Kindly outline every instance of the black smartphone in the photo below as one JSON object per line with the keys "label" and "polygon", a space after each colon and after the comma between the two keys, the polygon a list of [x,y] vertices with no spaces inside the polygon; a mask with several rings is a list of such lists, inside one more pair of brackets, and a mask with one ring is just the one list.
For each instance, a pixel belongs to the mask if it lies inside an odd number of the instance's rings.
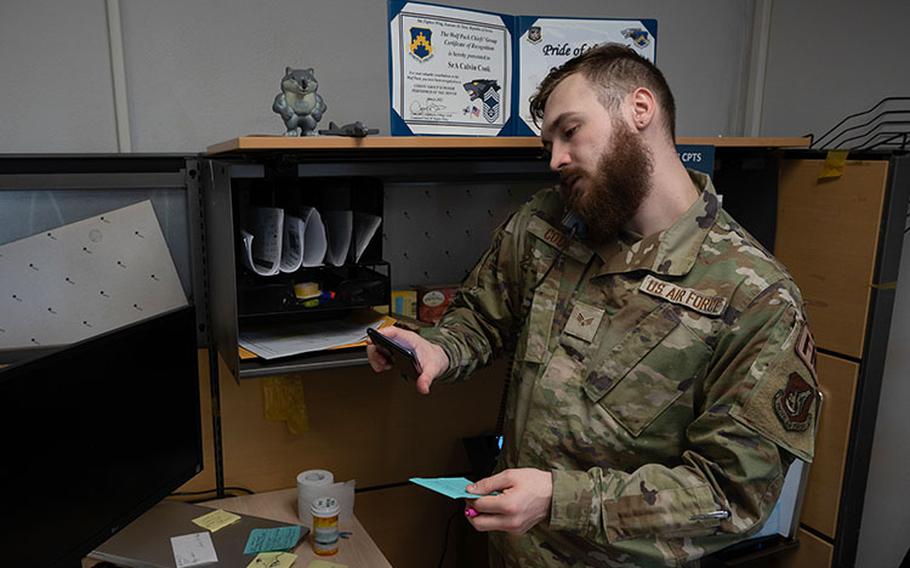
{"label": "black smartphone", "polygon": [[404,345],[389,338],[372,328],[367,328],[367,334],[374,344],[380,347],[387,352],[391,360],[393,367],[399,367],[405,377],[415,380],[421,372],[421,368],[414,352],[411,348]]}

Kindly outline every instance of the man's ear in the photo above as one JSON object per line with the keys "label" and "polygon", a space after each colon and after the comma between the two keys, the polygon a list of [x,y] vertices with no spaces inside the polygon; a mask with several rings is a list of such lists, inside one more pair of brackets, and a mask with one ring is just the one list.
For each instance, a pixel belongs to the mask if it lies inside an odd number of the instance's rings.
{"label": "man's ear", "polygon": [[657,111],[657,101],[653,92],[644,87],[638,87],[630,95],[633,123],[638,131],[643,131],[653,122]]}

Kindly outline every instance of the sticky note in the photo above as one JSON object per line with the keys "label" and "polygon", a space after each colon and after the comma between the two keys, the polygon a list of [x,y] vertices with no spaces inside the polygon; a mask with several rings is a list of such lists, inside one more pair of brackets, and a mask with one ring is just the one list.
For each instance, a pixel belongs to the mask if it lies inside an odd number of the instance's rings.
{"label": "sticky note", "polygon": [[247,568],[289,568],[296,560],[298,556],[288,552],[264,552],[258,554],[247,566]]}
{"label": "sticky note", "polygon": [[319,559],[311,561],[307,566],[307,568],[348,568],[348,566]]}
{"label": "sticky note", "polygon": [[410,481],[421,486],[447,496],[453,499],[465,498],[470,499],[476,499],[484,495],[469,493],[465,490],[466,486],[473,483],[473,482],[463,477],[441,477],[439,478],[410,478]]}
{"label": "sticky note", "polygon": [[817,180],[834,179],[842,177],[845,167],[846,161],[849,151],[847,150],[832,150],[827,153],[825,161],[821,172],[818,176]]}
{"label": "sticky note", "polygon": [[250,534],[244,550],[244,554],[254,554],[262,552],[279,551],[283,551],[293,549],[296,545],[301,535],[301,526],[286,526],[269,529],[253,529]]}
{"label": "sticky note", "polygon": [[171,543],[177,568],[184,568],[204,565],[219,562],[209,532],[202,532],[185,535],[171,537]]}
{"label": "sticky note", "polygon": [[220,529],[238,522],[241,520],[241,516],[218,509],[192,520],[193,523],[214,533]]}

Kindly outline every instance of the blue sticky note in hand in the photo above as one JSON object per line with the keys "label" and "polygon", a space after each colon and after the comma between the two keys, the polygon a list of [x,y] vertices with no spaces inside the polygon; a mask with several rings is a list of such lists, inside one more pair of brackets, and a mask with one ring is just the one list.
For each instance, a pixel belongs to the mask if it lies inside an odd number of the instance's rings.
{"label": "blue sticky note in hand", "polygon": [[301,536],[301,526],[286,526],[277,528],[265,529],[252,529],[249,536],[244,550],[244,554],[257,554],[261,552],[282,551],[294,549]]}
{"label": "blue sticky note in hand", "polygon": [[441,477],[439,478],[410,478],[409,481],[431,490],[435,491],[453,499],[465,498],[468,499],[477,499],[484,495],[469,493],[465,490],[466,486],[474,483],[463,477]]}

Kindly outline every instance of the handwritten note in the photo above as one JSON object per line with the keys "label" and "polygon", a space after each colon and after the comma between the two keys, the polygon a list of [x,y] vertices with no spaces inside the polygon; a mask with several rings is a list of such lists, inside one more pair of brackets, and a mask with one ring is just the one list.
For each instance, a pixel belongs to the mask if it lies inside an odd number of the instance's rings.
{"label": "handwritten note", "polygon": [[463,477],[441,477],[439,478],[410,478],[410,481],[421,486],[444,495],[453,499],[465,498],[468,499],[477,499],[484,495],[469,493],[465,490],[466,486],[473,483],[473,482]]}
{"label": "handwritten note", "polygon": [[279,551],[294,549],[301,535],[301,526],[288,526],[269,529],[253,529],[250,534],[244,550],[244,554],[254,554],[262,552]]}
{"label": "handwritten note", "polygon": [[194,567],[219,562],[209,532],[203,532],[171,537],[171,543],[177,568]]}
{"label": "handwritten note", "polygon": [[247,566],[247,568],[289,568],[296,560],[298,556],[294,554],[286,552],[264,552],[258,554]]}
{"label": "handwritten note", "polygon": [[241,520],[241,516],[218,509],[192,520],[193,523],[214,533],[225,527],[236,523]]}

